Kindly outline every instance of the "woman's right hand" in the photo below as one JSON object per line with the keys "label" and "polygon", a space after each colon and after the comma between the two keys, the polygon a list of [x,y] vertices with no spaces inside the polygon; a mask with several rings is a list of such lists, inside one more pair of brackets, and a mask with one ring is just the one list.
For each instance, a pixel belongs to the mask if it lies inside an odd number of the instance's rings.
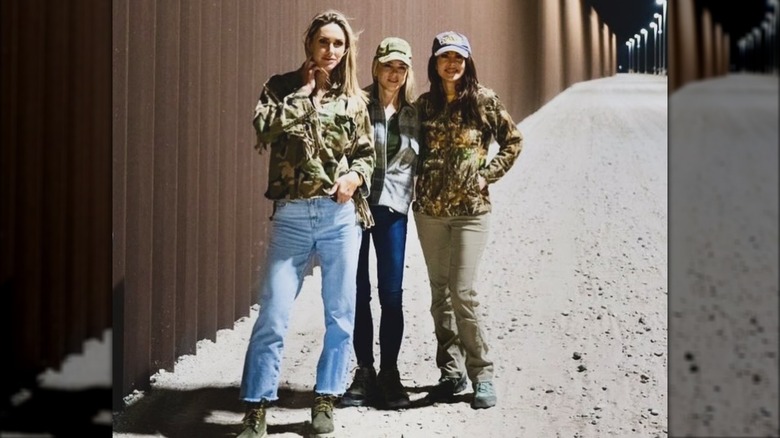
{"label": "woman's right hand", "polygon": [[300,71],[301,71],[303,86],[299,89],[309,95],[313,94],[316,91],[322,90],[327,88],[329,81],[329,75],[327,71],[316,65],[316,63],[310,58],[302,64]]}

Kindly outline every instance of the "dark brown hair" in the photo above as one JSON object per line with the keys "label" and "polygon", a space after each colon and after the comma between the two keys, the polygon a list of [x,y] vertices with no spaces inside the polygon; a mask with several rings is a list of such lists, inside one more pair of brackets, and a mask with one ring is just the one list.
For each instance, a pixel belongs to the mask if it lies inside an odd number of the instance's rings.
{"label": "dark brown hair", "polygon": [[[479,109],[477,96],[478,92],[478,84],[477,73],[474,61],[472,56],[465,58],[465,69],[463,75],[456,85],[456,97],[452,104],[453,106],[453,112],[459,111],[463,122],[469,124],[482,124],[482,117]],[[437,60],[438,56],[431,55],[428,62],[428,77],[430,84],[430,100],[436,114],[440,113],[444,108],[446,104],[446,97],[443,82],[437,71]]]}

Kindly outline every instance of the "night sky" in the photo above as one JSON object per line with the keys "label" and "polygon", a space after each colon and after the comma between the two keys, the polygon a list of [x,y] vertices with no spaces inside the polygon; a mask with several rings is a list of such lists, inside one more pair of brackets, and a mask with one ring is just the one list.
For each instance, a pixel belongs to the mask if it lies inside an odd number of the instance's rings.
{"label": "night sky", "polygon": [[[648,32],[648,44],[652,38],[652,31],[649,27],[649,23],[653,20],[653,13],[662,13],[662,6],[656,4],[655,0],[584,0],[585,6],[592,6],[611,31],[616,35],[618,55],[618,64],[623,66],[624,72],[628,61],[628,52],[625,42],[642,28],[646,28]],[[741,0],[737,2],[728,2],[720,0],[695,0],[697,12],[706,7],[712,14],[714,22],[720,23],[725,33],[729,33],[732,47],[732,54],[736,52],[736,42],[755,26],[759,25],[767,12],[771,10],[767,5],[767,0]],[[671,11],[667,4],[667,21]]]}
{"label": "night sky", "polygon": [[[601,19],[616,36],[618,72],[627,72],[628,50],[625,43],[628,39],[639,33],[641,28],[646,28],[648,32],[648,44],[652,45],[653,33],[649,23],[654,20],[653,13],[662,13],[662,6],[656,4],[654,0],[584,0],[585,5],[593,7]],[[652,65],[652,57],[648,57],[648,63]],[[669,11],[667,6],[667,20]],[[644,37],[641,42],[644,44]]]}
{"label": "night sky", "polygon": [[649,32],[653,32],[649,27],[649,23],[654,20],[653,13],[662,13],[662,9],[661,5],[656,5],[655,0],[584,0],[585,4],[593,7],[596,11],[602,20],[616,36],[618,48],[622,46],[625,52],[625,42],[642,28],[647,28]]}

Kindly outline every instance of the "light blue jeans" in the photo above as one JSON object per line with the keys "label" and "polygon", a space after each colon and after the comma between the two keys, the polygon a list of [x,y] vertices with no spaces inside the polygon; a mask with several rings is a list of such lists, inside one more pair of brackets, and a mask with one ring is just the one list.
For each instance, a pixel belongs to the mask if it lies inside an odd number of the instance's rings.
{"label": "light blue jeans", "polygon": [[240,394],[240,399],[250,402],[278,400],[277,394],[284,338],[288,328],[291,310],[303,283],[305,270],[314,256],[318,257],[322,275],[321,293],[324,306],[325,332],[322,351],[318,362],[315,389],[316,393],[338,395],[343,394],[346,388],[351,351],[355,309],[357,261],[363,232],[357,221],[354,202],[340,204],[328,198],[314,198],[305,200],[277,201],[268,244],[266,269],[261,288],[259,313],[253,328],[245,358]]}

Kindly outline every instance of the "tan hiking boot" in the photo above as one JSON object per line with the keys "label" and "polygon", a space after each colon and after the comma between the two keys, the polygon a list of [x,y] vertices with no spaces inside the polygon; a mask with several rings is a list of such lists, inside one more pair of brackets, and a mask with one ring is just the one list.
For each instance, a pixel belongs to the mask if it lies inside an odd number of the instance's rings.
{"label": "tan hiking boot", "polygon": [[244,428],[241,434],[236,438],[267,438],[267,434],[266,413],[267,403],[249,403],[243,421]]}
{"label": "tan hiking boot", "polygon": [[311,425],[313,436],[317,437],[322,436],[328,436],[328,434],[332,434],[335,430],[333,420],[333,407],[338,397],[333,395],[317,394],[315,397],[314,405],[311,410]]}

